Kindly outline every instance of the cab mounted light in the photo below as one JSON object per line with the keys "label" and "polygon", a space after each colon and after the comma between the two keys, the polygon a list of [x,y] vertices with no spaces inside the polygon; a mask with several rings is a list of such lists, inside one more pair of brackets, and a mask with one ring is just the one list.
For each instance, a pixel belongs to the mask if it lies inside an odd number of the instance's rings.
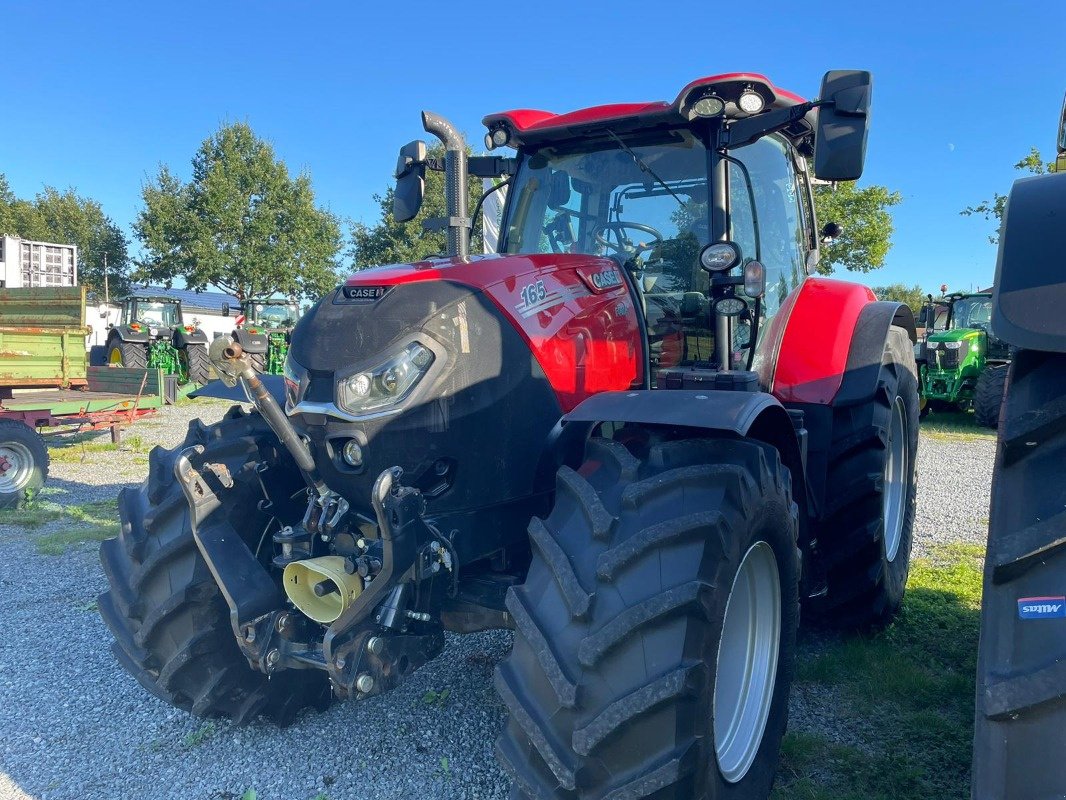
{"label": "cab mounted light", "polygon": [[692,107],[692,112],[699,117],[715,117],[721,115],[725,109],[725,104],[721,99],[713,95],[706,95],[695,102]]}
{"label": "cab mounted light", "polygon": [[507,145],[510,139],[510,134],[506,127],[501,126],[489,131],[485,137],[485,142],[487,149],[492,150],[498,147],[502,147]]}
{"label": "cab mounted light", "polygon": [[727,296],[718,300],[714,306],[714,312],[719,315],[731,317],[738,316],[744,313],[747,307],[747,303],[743,298],[735,296]]}
{"label": "cab mounted light", "polygon": [[759,298],[765,293],[766,285],[766,273],[765,268],[759,261],[751,261],[744,265],[743,271],[744,281],[743,290],[745,295],[750,298]]}
{"label": "cab mounted light", "polygon": [[724,272],[735,266],[740,259],[739,247],[733,242],[718,242],[706,245],[701,251],[699,257],[700,267],[709,272]]}
{"label": "cab mounted light", "polygon": [[762,111],[765,106],[765,102],[761,95],[751,89],[746,89],[740,96],[738,103],[740,110],[748,114],[756,114]]}

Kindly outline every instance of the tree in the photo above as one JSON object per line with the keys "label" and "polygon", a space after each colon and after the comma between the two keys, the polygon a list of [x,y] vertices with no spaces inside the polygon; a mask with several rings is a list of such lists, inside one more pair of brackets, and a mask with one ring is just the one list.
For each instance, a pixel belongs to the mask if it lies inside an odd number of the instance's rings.
{"label": "tree", "polygon": [[[984,200],[974,206],[968,206],[959,213],[964,216],[980,215],[986,220],[995,220],[996,226],[996,232],[987,237],[992,244],[998,244],[999,231],[1008,196],[994,192],[991,200]],[[1014,164],[1014,169],[1036,175],[1043,174],[1054,170],[1054,162],[1046,163],[1043,159],[1038,148],[1032,146],[1029,153],[1020,160]]]}
{"label": "tree", "polygon": [[879,300],[902,302],[909,306],[913,313],[917,316],[926,300],[926,293],[919,284],[909,287],[901,283],[896,283],[886,286],[873,287],[872,290]]}
{"label": "tree", "polygon": [[851,271],[868,272],[881,267],[890,248],[894,226],[889,208],[902,202],[901,194],[879,185],[868,186],[860,189],[853,181],[831,185],[815,186],[815,211],[819,224],[838,223],[843,229],[842,234],[830,244],[822,248],[818,271],[822,275],[832,274],[837,266]]}
{"label": "tree", "polygon": [[47,185],[32,201],[15,198],[4,175],[0,175],[0,233],[7,233],[26,239],[76,245],[78,249],[78,278],[91,294],[104,296],[104,266],[106,257],[109,289],[116,294],[125,293],[129,284],[128,242],[121,230],[104,212],[98,201],[78,195],[72,187],[63,192]]}
{"label": "tree", "polygon": [[[392,212],[394,190],[391,186],[383,193],[372,196],[382,212],[380,221],[371,227],[359,221],[353,224],[351,246],[349,250],[357,270],[383,264],[409,263],[447,252],[446,231],[424,231],[423,222],[432,218],[447,217],[443,173],[427,170],[426,175],[424,200],[419,213],[414,219],[404,223],[397,222]],[[471,178],[468,201],[468,208],[471,214],[482,193],[481,179]],[[480,225],[476,225],[471,239],[470,252],[479,252],[482,248]],[[429,158],[444,159],[444,149],[441,144],[429,149]]]}
{"label": "tree", "polygon": [[181,277],[188,288],[199,291],[214,285],[244,300],[262,299],[274,294],[320,296],[338,284],[337,256],[341,247],[341,230],[335,215],[316,206],[309,175],[302,173],[294,178],[269,144],[258,138],[246,123],[224,126],[202,143],[192,161],[192,180],[185,184],[164,165],[142,191],[145,206],[133,227],[146,253],[135,274],[137,279],[169,285]]}

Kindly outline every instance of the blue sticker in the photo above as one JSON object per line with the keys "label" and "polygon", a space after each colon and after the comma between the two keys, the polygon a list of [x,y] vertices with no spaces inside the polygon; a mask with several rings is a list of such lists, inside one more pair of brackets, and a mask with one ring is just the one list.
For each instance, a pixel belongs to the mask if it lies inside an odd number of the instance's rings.
{"label": "blue sticker", "polygon": [[1018,598],[1018,611],[1020,619],[1035,619],[1066,618],[1066,596],[1045,596],[1043,597]]}

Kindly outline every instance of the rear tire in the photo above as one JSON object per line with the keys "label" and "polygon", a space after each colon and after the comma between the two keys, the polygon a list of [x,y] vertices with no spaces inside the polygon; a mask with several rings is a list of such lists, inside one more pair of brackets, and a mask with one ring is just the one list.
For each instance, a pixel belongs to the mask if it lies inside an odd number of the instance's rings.
{"label": "rear tire", "polygon": [[[221,495],[222,505],[203,524],[225,525],[254,549],[272,517],[256,508],[261,495],[255,469],[263,451],[281,448],[260,416],[236,411],[214,426],[192,421],[185,443],[171,451],[157,447],[151,452],[149,477],[139,489],[123,489],[119,496],[120,535],[101,544],[101,560],[110,588],[97,599],[101,615],[115,638],[112,649],[121,665],[150,692],[167,703],[201,717],[216,716],[246,724],[261,714],[284,726],[304,707],[326,708],[331,698],[326,673],[315,670],[285,671],[269,677],[251,668],[236,643],[230,622],[229,609],[193,539],[186,500],[172,473],[179,452],[196,444],[205,446],[202,459],[225,464],[236,485]],[[285,462],[274,459],[271,471],[287,469]],[[298,474],[291,476],[297,489],[302,485]]]}
{"label": "rear tire", "polygon": [[201,344],[189,344],[185,347],[188,370],[189,381],[201,385],[208,383],[210,379],[210,362],[207,347]]}
{"label": "rear tire", "polygon": [[32,428],[20,421],[5,419],[0,421],[0,508],[16,508],[23,505],[28,496],[40,490],[46,481],[49,467],[49,454],[43,438]]}
{"label": "rear tire", "polygon": [[981,374],[976,385],[974,404],[975,418],[978,425],[993,429],[997,429],[1005,392],[1008,369],[1007,365],[988,366]]}
{"label": "rear tire", "polygon": [[[515,781],[514,798],[766,798],[772,786],[787,715],[799,608],[798,593],[797,508],[792,501],[790,476],[771,447],[749,440],[687,440],[654,445],[645,460],[638,460],[618,442],[592,439],[579,472],[564,467],[559,471],[555,506],[547,520],[531,520],[532,561],[525,584],[509,591],[507,605],[517,626],[513,651],[496,671],[496,684],[511,717],[497,744],[498,757]],[[746,675],[753,690],[739,690]],[[738,608],[754,609],[749,620]]]}
{"label": "rear tire", "polygon": [[88,359],[89,366],[106,366],[107,362],[107,347],[104,345],[94,345],[89,348]]}
{"label": "rear tire", "polygon": [[118,366],[139,369],[146,369],[148,360],[148,348],[145,343],[131,342],[124,341],[115,337],[108,346],[107,360],[108,366]]}
{"label": "rear tire", "polygon": [[266,374],[267,365],[266,354],[260,353],[248,353],[251,364],[257,373],[262,374]]}
{"label": "rear tire", "polygon": [[894,325],[890,330],[875,395],[866,403],[834,409],[826,512],[816,534],[827,585],[825,593],[810,600],[807,607],[813,617],[824,624],[847,629],[878,627],[888,623],[900,610],[908,574],[916,500],[916,462],[918,439],[918,392],[913,350],[906,332]]}

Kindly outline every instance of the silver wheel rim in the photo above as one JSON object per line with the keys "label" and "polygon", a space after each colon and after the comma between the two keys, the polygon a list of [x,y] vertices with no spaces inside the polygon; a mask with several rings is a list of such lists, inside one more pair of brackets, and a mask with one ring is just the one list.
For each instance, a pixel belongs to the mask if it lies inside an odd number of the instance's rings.
{"label": "silver wheel rim", "polygon": [[5,442],[0,445],[0,494],[13,494],[25,488],[29,481],[33,471],[33,457],[28,447],[18,442]]}
{"label": "silver wheel rim", "polygon": [[893,405],[885,467],[883,496],[884,536],[886,556],[889,562],[894,560],[898,552],[902,536],[905,502],[907,493],[905,484],[908,467],[908,459],[906,414],[903,398],[897,396]]}
{"label": "silver wheel rim", "polygon": [[781,626],[781,597],[779,573],[775,555],[769,544],[759,540],[748,550],[741,563],[727,601],[717,661],[713,711],[714,740],[719,770],[728,782],[735,783],[743,779],[754,761],[762,741],[773,697],[779,653]]}

